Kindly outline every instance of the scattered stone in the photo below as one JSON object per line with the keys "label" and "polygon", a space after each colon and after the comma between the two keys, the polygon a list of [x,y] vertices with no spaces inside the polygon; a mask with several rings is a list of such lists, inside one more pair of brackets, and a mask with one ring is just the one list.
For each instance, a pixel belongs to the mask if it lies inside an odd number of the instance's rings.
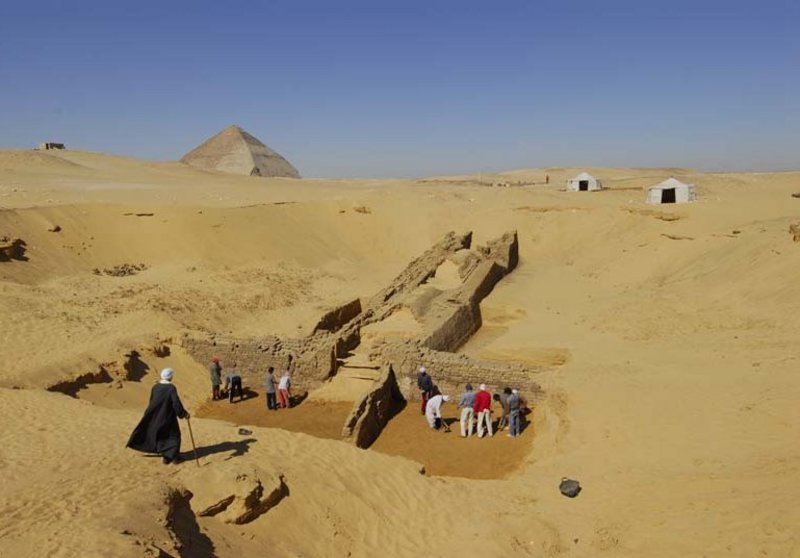
{"label": "scattered stone", "polygon": [[237,470],[225,470],[215,473],[225,480],[205,484],[202,491],[195,492],[199,517],[217,517],[226,523],[231,523],[239,525],[250,523],[276,506],[290,493],[283,473],[265,471],[259,468]]}
{"label": "scattered stone", "polygon": [[117,265],[112,268],[103,268],[105,269],[94,268],[92,272],[96,275],[105,275],[117,277],[131,276],[136,274],[149,268],[150,267],[143,263],[137,264],[126,264]]}
{"label": "scattered stone", "polygon": [[25,241],[19,238],[13,238],[6,236],[2,236],[0,239],[0,261],[21,260],[26,260],[25,253],[26,249],[26,245]]}
{"label": "scattered stone", "polygon": [[371,209],[368,207],[364,206],[354,207],[354,211],[358,213],[365,214],[371,214]]}
{"label": "scattered stone", "polygon": [[252,435],[253,433],[253,431],[248,429],[243,428],[239,428],[237,432],[241,435]]}
{"label": "scattered stone", "polygon": [[800,198],[800,192],[795,192],[790,195],[795,198]]}
{"label": "scattered stone", "polygon": [[575,497],[581,492],[582,488],[577,480],[569,479],[565,477],[561,481],[559,488],[560,492],[564,495],[571,498]]}
{"label": "scattered stone", "polygon": [[58,225],[55,225],[48,229],[49,232],[59,232],[63,229]]}

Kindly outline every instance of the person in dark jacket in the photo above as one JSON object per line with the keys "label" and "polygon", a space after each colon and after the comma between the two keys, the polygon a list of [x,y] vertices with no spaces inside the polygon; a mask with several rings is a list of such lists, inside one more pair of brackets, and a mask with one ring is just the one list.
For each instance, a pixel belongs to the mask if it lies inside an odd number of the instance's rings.
{"label": "person in dark jacket", "polygon": [[211,384],[212,384],[212,400],[217,400],[221,398],[220,395],[221,377],[222,367],[220,363],[220,358],[215,355],[212,359],[212,363],[209,368]]}
{"label": "person in dark jacket", "polygon": [[225,384],[223,387],[223,393],[227,394],[229,403],[233,403],[234,395],[238,395],[239,401],[243,401],[243,390],[242,379],[236,369],[236,363],[233,363],[232,367],[228,372],[225,379]]}
{"label": "person in dark jacket", "polygon": [[512,394],[512,389],[509,387],[505,387],[500,394],[495,394],[495,399],[500,405],[502,412],[501,416],[498,422],[497,429],[499,431],[503,430],[507,426],[508,422],[508,410],[507,401],[508,397]]}
{"label": "person in dark jacket", "polygon": [[149,404],[141,420],[132,433],[127,443],[127,447],[146,453],[156,453],[161,454],[165,464],[180,462],[180,455],[181,433],[178,418],[188,419],[190,415],[183,406],[178,395],[177,389],[171,382],[175,372],[168,367],[161,371],[161,381],[152,388]]}
{"label": "person in dark jacket", "polygon": [[265,380],[265,388],[267,408],[270,410],[277,410],[278,406],[276,396],[276,381],[274,377],[274,367],[270,366]]}
{"label": "person in dark jacket", "polygon": [[428,400],[433,395],[434,387],[431,376],[427,374],[426,368],[423,365],[419,370],[417,385],[418,383],[418,388],[421,392],[421,410],[422,414],[425,414]]}

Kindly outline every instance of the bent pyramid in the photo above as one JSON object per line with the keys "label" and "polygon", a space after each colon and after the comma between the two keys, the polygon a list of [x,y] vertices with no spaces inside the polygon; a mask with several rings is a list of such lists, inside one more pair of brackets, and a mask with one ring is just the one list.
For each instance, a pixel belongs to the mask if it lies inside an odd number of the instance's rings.
{"label": "bent pyramid", "polygon": [[191,166],[207,170],[215,170],[235,174],[254,176],[300,178],[298,171],[286,159],[237,125],[231,125],[207,140],[199,146],[183,156],[180,161]]}

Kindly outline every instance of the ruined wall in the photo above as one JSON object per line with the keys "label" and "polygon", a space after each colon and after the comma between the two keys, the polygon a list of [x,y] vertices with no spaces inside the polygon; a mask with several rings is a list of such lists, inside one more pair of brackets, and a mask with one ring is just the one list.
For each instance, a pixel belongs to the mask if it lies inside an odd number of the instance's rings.
{"label": "ruined wall", "polygon": [[261,387],[268,367],[273,366],[278,374],[289,366],[289,356],[294,355],[292,384],[297,392],[312,389],[335,372],[335,346],[337,338],[331,335],[325,334],[302,339],[281,339],[270,335],[259,339],[242,339],[210,336],[206,338],[184,337],[180,345],[198,362],[210,364],[213,356],[220,357],[224,371],[235,362],[245,385]]}
{"label": "ruined wall", "polygon": [[479,247],[477,251],[486,259],[481,260],[467,259],[470,269],[461,286],[453,291],[447,291],[431,304],[431,308],[424,317],[424,334],[419,338],[422,345],[433,350],[453,352],[463,345],[483,325],[479,303],[489,295],[497,283],[515,266],[518,259],[518,242],[516,232],[510,232],[491,242],[485,247]]}
{"label": "ruined wall", "polygon": [[478,247],[478,251],[482,252],[485,256],[492,259],[504,268],[504,273],[507,274],[513,271],[518,266],[519,256],[518,237],[516,231],[504,233],[501,237],[488,242],[485,246]]}
{"label": "ruined wall", "polygon": [[398,386],[395,374],[391,365],[386,365],[379,379],[375,381],[374,388],[355,404],[345,423],[342,434],[343,438],[354,443],[360,448],[368,448],[379,436],[383,429],[391,418],[402,409],[405,400]]}
{"label": "ruined wall", "polygon": [[[379,315],[379,310],[388,301],[413,290],[433,276],[440,265],[451,255],[460,250],[471,248],[472,232],[459,235],[449,231],[443,239],[413,261],[394,279],[390,285],[371,298],[366,309],[377,316],[378,321],[387,315]],[[392,311],[391,305],[384,310]]]}
{"label": "ruined wall", "polygon": [[480,327],[482,323],[480,309],[477,304],[463,303],[457,303],[447,300],[436,304],[429,314],[433,314],[426,323],[425,332],[421,338],[422,346],[435,350],[453,352],[465,343]]}
{"label": "ruined wall", "polygon": [[362,312],[362,308],[360,299],[356,298],[329,311],[321,317],[314,329],[313,332],[315,334],[321,331],[333,332],[337,331],[357,316]]}
{"label": "ruined wall", "polygon": [[[199,338],[184,337],[182,345],[198,361],[208,364],[214,355],[221,357],[225,368],[235,360],[246,384],[260,386],[268,365],[279,371],[286,368],[290,354],[295,356],[293,380],[296,390],[310,390],[336,373],[337,359],[359,346],[362,326],[383,320],[402,305],[409,304],[422,323],[423,333],[410,342],[376,343],[369,358],[393,369],[392,375],[404,398],[416,397],[416,371],[421,364],[426,365],[442,389],[453,393],[469,382],[474,384],[485,383],[494,391],[506,386],[516,387],[531,394],[540,390],[532,376],[541,369],[511,364],[472,360],[464,355],[453,354],[481,327],[480,303],[503,277],[515,268],[518,262],[518,240],[516,232],[510,232],[470,252],[471,232],[460,235],[451,232],[410,264],[384,289],[369,300],[362,312],[360,301],[356,300],[326,313],[320,320],[315,333],[304,339],[281,339],[270,336],[259,339],[238,339],[217,337]],[[418,308],[413,306],[413,291],[434,275],[441,264],[449,257],[457,261],[463,282],[458,288],[442,292]],[[354,410],[354,423],[346,428],[355,429],[360,419],[372,425],[371,405]],[[378,427],[365,426],[365,439]],[[373,397],[385,398],[379,386]],[[361,434],[350,434],[356,438]]]}
{"label": "ruined wall", "polygon": [[476,390],[480,383],[485,383],[490,391],[496,392],[507,386],[519,389],[529,398],[537,398],[541,392],[541,388],[534,377],[545,368],[526,366],[519,364],[472,359],[466,355],[431,350],[412,341],[402,343],[386,343],[375,346],[370,358],[386,363],[390,363],[397,376],[397,383],[404,397],[411,400],[419,398],[416,382],[419,366],[424,365],[436,384],[443,393],[454,395],[462,391],[466,383],[471,383]]}

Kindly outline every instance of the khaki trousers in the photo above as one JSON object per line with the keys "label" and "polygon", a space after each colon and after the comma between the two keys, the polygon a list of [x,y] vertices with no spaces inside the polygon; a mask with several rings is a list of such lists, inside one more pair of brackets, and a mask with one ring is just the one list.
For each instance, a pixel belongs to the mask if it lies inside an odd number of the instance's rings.
{"label": "khaki trousers", "polygon": [[470,407],[466,407],[462,409],[460,417],[460,428],[461,436],[464,437],[471,436],[473,433],[474,425],[473,421],[474,415],[474,410]]}
{"label": "khaki trousers", "polygon": [[478,437],[484,437],[484,423],[490,437],[493,436],[491,417],[491,410],[485,410],[478,413],[477,424],[477,431]]}

